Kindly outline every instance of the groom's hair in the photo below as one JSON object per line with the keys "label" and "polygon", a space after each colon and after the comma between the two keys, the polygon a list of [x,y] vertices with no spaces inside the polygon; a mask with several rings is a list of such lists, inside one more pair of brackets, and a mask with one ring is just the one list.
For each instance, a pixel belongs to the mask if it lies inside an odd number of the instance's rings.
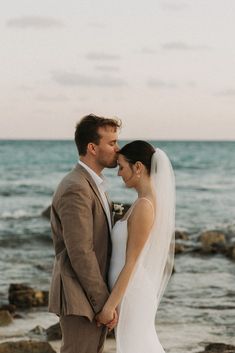
{"label": "groom's hair", "polygon": [[121,120],[114,118],[106,118],[94,115],[95,114],[90,114],[85,116],[80,120],[76,126],[75,135],[75,141],[78,151],[79,155],[82,156],[86,155],[87,151],[87,145],[92,142],[98,145],[100,141],[101,136],[99,135],[98,130],[100,127],[104,127],[108,126],[112,127],[115,131],[119,128],[121,128]]}

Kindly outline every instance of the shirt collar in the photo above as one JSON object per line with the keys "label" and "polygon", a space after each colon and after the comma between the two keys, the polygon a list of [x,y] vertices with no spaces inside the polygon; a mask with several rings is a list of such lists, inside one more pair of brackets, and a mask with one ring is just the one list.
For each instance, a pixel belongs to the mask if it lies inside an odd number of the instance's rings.
{"label": "shirt collar", "polygon": [[87,170],[87,171],[91,176],[92,178],[95,182],[98,187],[102,184],[103,184],[104,180],[102,175],[100,176],[95,172],[86,164],[83,162],[79,160],[78,163]]}

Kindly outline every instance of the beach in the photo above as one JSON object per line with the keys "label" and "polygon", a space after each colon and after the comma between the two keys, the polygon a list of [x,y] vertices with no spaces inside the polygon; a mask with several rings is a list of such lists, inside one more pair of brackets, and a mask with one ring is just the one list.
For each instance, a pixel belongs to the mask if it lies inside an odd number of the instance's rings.
{"label": "beach", "polygon": [[[176,211],[177,251],[175,262],[175,270],[160,305],[156,319],[156,330],[160,340],[167,353],[193,353],[203,351],[205,345],[211,342],[231,344],[235,345],[234,329],[235,325],[235,254],[233,250],[235,243],[235,156],[235,143],[231,142],[163,141],[159,143],[154,141],[170,155],[176,175],[177,199]],[[1,272],[0,287],[0,306],[8,303],[8,291],[11,283],[25,284],[39,291],[48,291],[54,256],[49,220],[41,214],[50,204],[52,195],[59,181],[77,162],[76,151],[72,141],[0,141],[0,155],[1,159],[0,176],[0,241],[1,249],[0,268]],[[48,313],[46,305],[27,309],[16,308],[16,313],[22,318],[14,318],[12,324],[0,327],[0,342],[25,339],[42,340],[44,336],[29,332],[37,326],[46,329],[59,321],[56,316]],[[123,184],[116,175],[117,170],[107,170],[105,173],[108,183],[110,198],[118,203],[132,203],[137,196],[131,191],[124,189]],[[115,352],[115,341],[108,338],[105,348],[106,353]],[[60,341],[50,341],[58,353]],[[208,231],[214,233],[209,241]]]}

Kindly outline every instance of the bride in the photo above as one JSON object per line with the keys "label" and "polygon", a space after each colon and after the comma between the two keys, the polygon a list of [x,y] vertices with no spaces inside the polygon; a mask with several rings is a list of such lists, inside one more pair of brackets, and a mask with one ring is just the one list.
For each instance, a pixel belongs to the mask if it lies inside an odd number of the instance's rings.
{"label": "bride", "polygon": [[111,293],[101,312],[97,315],[97,321],[106,325],[111,329],[110,317],[115,317],[117,311],[119,316],[117,325],[115,329],[117,353],[164,353],[164,349],[159,341],[155,328],[155,318],[158,306],[172,272],[174,255],[174,245],[175,193],[174,176],[170,161],[165,153],[157,147],[156,151],[153,146],[146,142],[138,140],[127,144],[119,151],[118,162],[119,168],[118,175],[122,177],[126,187],[137,190],[138,198],[120,221],[116,222],[112,232],[112,253],[109,276],[109,281]]}

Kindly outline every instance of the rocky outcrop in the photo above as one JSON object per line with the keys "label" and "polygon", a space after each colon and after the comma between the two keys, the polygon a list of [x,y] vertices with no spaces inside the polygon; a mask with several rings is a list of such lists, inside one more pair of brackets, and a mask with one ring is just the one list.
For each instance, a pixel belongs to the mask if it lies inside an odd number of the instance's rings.
{"label": "rocky outcrop", "polygon": [[185,246],[184,245],[179,243],[175,243],[175,254],[183,253],[185,250]]}
{"label": "rocky outcrop", "polygon": [[5,342],[0,344],[0,353],[56,353],[49,343],[48,342],[28,341],[15,341],[17,342],[10,341],[12,342]]}
{"label": "rocky outcrop", "polygon": [[11,304],[5,304],[6,305],[2,305],[0,308],[0,311],[5,310],[6,310],[11,314],[15,314],[16,308],[16,306]]}
{"label": "rocky outcrop", "polygon": [[184,231],[176,230],[175,233],[175,239],[178,240],[187,240],[189,239],[189,235],[188,233]]}
{"label": "rocky outcrop", "polygon": [[62,337],[62,335],[60,325],[61,324],[57,323],[51,326],[47,329],[46,328],[46,332],[47,340],[50,341],[60,340]]}
{"label": "rocky outcrop", "polygon": [[206,346],[204,351],[200,352],[201,353],[235,353],[235,346],[231,345],[229,345],[222,343],[211,343]]}
{"label": "rocky outcrop", "polygon": [[42,326],[38,325],[32,329],[28,332],[29,337],[33,338],[42,339],[45,341],[46,335],[46,331]]}
{"label": "rocky outcrop", "polygon": [[226,238],[224,233],[217,231],[205,231],[200,235],[200,239],[202,246],[202,251],[205,253],[215,253],[222,252],[222,253],[226,251]]}
{"label": "rocky outcrop", "polygon": [[22,284],[11,284],[9,288],[9,293],[8,300],[9,298],[9,303],[14,305],[18,308],[26,308],[42,306],[47,306],[48,304],[48,291],[37,291],[30,287],[26,285]]}
{"label": "rocky outcrop", "polygon": [[227,257],[228,257],[233,260],[235,260],[235,245],[232,245],[228,247],[226,251],[226,253]]}
{"label": "rocky outcrop", "polygon": [[42,213],[41,215],[45,218],[50,219],[50,216],[51,206],[48,206]]}
{"label": "rocky outcrop", "polygon": [[10,313],[8,312],[10,311],[5,310],[1,310],[0,313],[0,326],[6,326],[12,323],[13,321],[13,319]]}

